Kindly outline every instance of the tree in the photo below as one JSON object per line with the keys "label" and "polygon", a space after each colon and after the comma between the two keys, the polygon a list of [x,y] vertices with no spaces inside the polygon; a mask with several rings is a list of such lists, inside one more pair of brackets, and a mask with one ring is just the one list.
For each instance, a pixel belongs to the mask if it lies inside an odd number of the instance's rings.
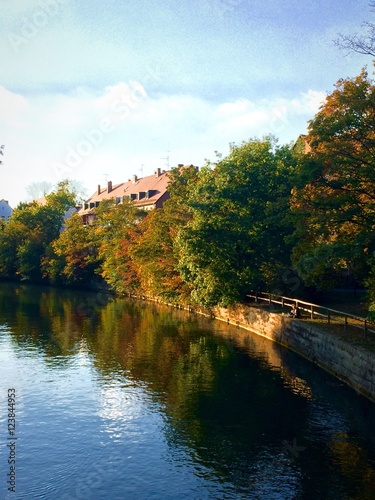
{"label": "tree", "polygon": [[65,180],[54,186],[50,183],[46,181],[40,181],[29,184],[26,188],[28,195],[29,200],[31,201],[39,199],[59,190],[61,185],[64,184],[70,192],[74,194],[75,198],[75,202],[80,202],[87,197],[87,193],[81,182],[76,180]]}
{"label": "tree", "polygon": [[26,187],[26,191],[31,202],[32,201],[41,198],[46,195],[52,192],[53,188],[52,184],[46,181],[40,181],[38,182],[34,182],[30,184]]}
{"label": "tree", "polygon": [[69,191],[69,185],[66,180],[58,184],[58,189],[46,197],[46,205],[41,205],[35,202],[29,203],[21,203],[15,210],[0,235],[0,275],[6,277],[13,277],[18,276],[22,279],[33,280],[42,280],[41,267],[41,260],[51,242],[57,238],[63,225],[64,215],[67,208],[75,204],[75,194]]}
{"label": "tree", "polygon": [[95,219],[94,223],[95,239],[98,249],[98,254],[101,264],[98,273],[114,291],[121,293],[132,294],[138,287],[138,278],[133,266],[128,250],[130,242],[134,237],[138,230],[138,226],[146,213],[142,210],[137,209],[131,201],[118,204],[112,199],[101,201],[99,206],[95,211]]}
{"label": "tree", "polygon": [[375,250],[375,240],[373,231],[375,220],[375,91],[374,83],[364,69],[358,77],[339,81],[309,125],[307,141],[312,151],[301,157],[299,175],[299,181],[293,194],[292,203],[297,225],[296,236],[297,243],[293,254],[295,264],[303,278],[309,283],[321,288],[334,285],[337,281],[342,268],[352,271],[362,282],[368,271],[369,258]]}
{"label": "tree", "polygon": [[[367,29],[367,35],[361,35],[357,34],[351,35],[346,35],[340,34],[339,39],[335,41],[336,45],[345,50],[349,51],[353,51],[363,55],[369,55],[375,58],[375,24],[371,22],[366,22],[362,25]],[[375,12],[375,2],[370,2],[370,7],[373,7],[372,12]]]}
{"label": "tree", "polygon": [[275,278],[281,280],[280,268],[289,264],[289,251],[285,242],[285,236],[291,232],[290,224],[286,222],[291,185],[293,160],[288,147],[279,148],[273,138],[267,138],[263,140],[251,140],[238,146],[232,145],[229,156],[221,160],[212,167],[203,169],[188,200],[188,205],[192,215],[191,220],[179,230],[176,240],[176,247],[178,251],[178,269],[183,280],[192,287],[191,298],[193,302],[209,307],[217,304],[228,305],[244,298],[245,293],[255,288],[274,285]]}
{"label": "tree", "polygon": [[56,284],[81,285],[89,283],[95,275],[95,272],[98,268],[100,261],[98,254],[98,247],[92,227],[83,225],[81,217],[75,214],[66,221],[64,231],[62,231],[57,239],[53,240],[47,249],[45,257],[42,260],[42,268],[44,276],[49,278],[52,283]]}
{"label": "tree", "polygon": [[187,202],[186,202],[198,179],[198,170],[193,166],[173,169],[169,174],[170,180],[168,187],[170,198],[164,205],[162,209],[153,211],[147,216],[139,227],[140,233],[130,244],[130,254],[135,266],[143,292],[148,295],[172,302],[185,301],[190,294],[189,284],[183,281],[178,270],[178,254],[175,243],[178,232],[191,218]]}

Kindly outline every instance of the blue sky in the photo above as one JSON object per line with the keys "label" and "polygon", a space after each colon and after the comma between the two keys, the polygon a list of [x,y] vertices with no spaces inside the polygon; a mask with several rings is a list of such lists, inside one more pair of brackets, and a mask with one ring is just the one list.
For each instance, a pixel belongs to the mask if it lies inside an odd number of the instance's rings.
{"label": "blue sky", "polygon": [[126,181],[132,174],[149,175],[158,167],[167,168],[181,163],[203,165],[206,159],[215,160],[214,151],[228,153],[228,145],[272,133],[283,143],[290,142],[306,131],[307,121],[313,117],[327,92],[331,92],[338,78],[355,76],[366,63],[371,68],[371,58],[342,52],[332,43],[339,33],[349,34],[363,31],[362,22],[373,19],[367,0],[319,0],[312,2],[292,0],[211,0],[173,1],[23,0],[2,0],[0,52],[0,143],[5,145],[4,163],[0,168],[0,198],[8,199],[13,207],[27,198],[26,187],[32,183],[45,181],[54,184],[66,177],[80,181],[90,195],[106,178],[116,183]]}

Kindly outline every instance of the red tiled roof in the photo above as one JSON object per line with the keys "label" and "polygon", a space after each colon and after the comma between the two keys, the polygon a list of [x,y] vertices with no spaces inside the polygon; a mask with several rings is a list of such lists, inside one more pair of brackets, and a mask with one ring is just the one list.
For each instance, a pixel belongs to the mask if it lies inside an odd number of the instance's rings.
{"label": "red tiled roof", "polygon": [[106,189],[98,186],[98,190],[85,202],[90,206],[86,209],[82,208],[79,212],[80,216],[91,212],[90,203],[98,203],[105,199],[114,198],[119,198],[121,202],[124,196],[133,199],[135,205],[140,207],[153,205],[166,196],[169,182],[168,171],[162,171],[159,169],[152,175],[141,178],[133,176],[131,180],[112,186],[112,182],[108,182]]}
{"label": "red tiled roof", "polygon": [[118,197],[122,198],[122,196],[136,195],[139,193],[145,193],[151,191],[151,195],[148,200],[148,204],[155,202],[166,192],[169,181],[168,172],[160,172],[159,176],[156,174],[139,179],[135,176],[130,180],[124,183],[118,184],[113,186],[111,191],[108,194],[108,187],[100,190],[100,194],[97,192],[92,195],[88,201],[89,202],[95,202],[110,198]]}

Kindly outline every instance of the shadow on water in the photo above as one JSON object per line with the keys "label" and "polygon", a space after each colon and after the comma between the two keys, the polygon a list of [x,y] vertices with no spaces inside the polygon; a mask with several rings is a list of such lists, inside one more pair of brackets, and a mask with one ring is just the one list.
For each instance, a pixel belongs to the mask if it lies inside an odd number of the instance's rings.
{"label": "shadow on water", "polygon": [[112,378],[138,380],[162,409],[165,424],[163,431],[174,461],[185,460],[182,450],[188,454],[197,471],[210,471],[210,479],[214,478],[225,487],[230,498],[375,498],[375,430],[374,405],[311,363],[267,340],[231,326],[159,305],[107,296],[101,292],[82,292],[17,285],[0,285],[0,323],[10,328],[13,343],[20,348],[35,348],[45,363],[62,368],[84,345],[98,374],[107,381]]}

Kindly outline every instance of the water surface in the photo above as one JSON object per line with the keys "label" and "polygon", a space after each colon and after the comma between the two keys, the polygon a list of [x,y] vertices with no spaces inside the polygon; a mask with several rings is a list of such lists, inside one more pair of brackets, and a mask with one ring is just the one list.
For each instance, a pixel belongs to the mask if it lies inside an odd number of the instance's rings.
{"label": "water surface", "polygon": [[[375,426],[374,405],[304,359],[264,339],[228,325],[155,304],[124,299],[110,299],[101,293],[77,292],[17,285],[0,284],[0,498],[27,499],[221,499],[375,499]],[[16,390],[16,493],[7,492],[7,475],[9,471],[9,435],[7,409],[8,388]]]}

